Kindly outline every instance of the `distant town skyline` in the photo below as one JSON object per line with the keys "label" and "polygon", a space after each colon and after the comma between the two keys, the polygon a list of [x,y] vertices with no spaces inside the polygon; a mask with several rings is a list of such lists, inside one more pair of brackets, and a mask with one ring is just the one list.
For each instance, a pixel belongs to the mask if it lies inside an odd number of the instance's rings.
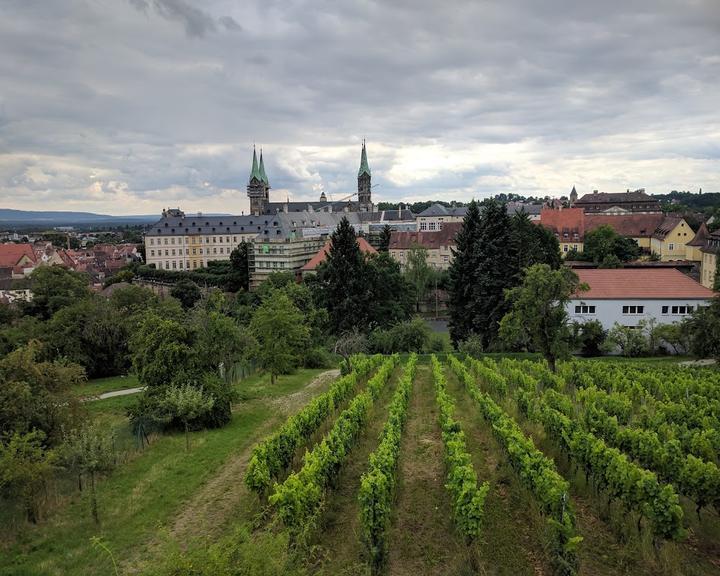
{"label": "distant town skyline", "polygon": [[720,12],[716,1],[610,0],[601,3],[519,0],[500,2],[320,2],[274,1],[108,0],[40,3],[12,0],[0,4],[0,208],[84,211],[115,215],[159,213],[162,208],[178,206],[187,212],[248,213],[246,190],[254,145],[263,148],[272,201],[342,198],[354,192],[363,137],[373,175],[373,201],[469,200],[501,193],[559,197],[576,187],[579,194],[645,188],[649,194],[680,190],[720,192],[720,118],[717,107],[720,79]]}

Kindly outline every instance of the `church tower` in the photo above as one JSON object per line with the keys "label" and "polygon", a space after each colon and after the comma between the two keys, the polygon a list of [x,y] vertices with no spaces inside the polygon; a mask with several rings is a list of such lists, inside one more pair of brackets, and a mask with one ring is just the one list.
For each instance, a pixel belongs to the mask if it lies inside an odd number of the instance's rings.
{"label": "church tower", "polygon": [[262,150],[261,150],[259,164],[258,162],[255,148],[253,148],[253,160],[251,172],[247,188],[247,194],[250,201],[250,210],[251,214],[256,215],[265,214],[268,208],[270,183],[265,172]]}
{"label": "church tower", "polygon": [[373,208],[371,198],[371,172],[368,163],[365,142],[363,139],[361,155],[361,161],[358,173],[358,202],[360,211],[372,211]]}
{"label": "church tower", "polygon": [[570,194],[570,204],[571,208],[574,205],[578,198],[578,194],[574,185]]}

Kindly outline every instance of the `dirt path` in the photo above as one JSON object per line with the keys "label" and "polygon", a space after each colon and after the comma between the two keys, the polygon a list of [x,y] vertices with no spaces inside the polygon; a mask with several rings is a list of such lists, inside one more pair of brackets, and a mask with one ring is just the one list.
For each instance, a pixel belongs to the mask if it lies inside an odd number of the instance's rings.
{"label": "dirt path", "polygon": [[275,417],[256,430],[251,441],[244,450],[232,456],[223,466],[192,498],[183,508],[177,516],[170,530],[171,537],[178,542],[185,542],[198,533],[210,538],[222,529],[229,516],[241,506],[241,502],[249,500],[250,495],[243,481],[246,467],[256,443],[267,435],[290,415],[296,412],[340,374],[337,369],[321,373],[302,389],[289,395],[271,400],[271,404],[279,409]]}
{"label": "dirt path", "polygon": [[485,504],[485,530],[480,547],[482,567],[481,573],[489,575],[549,575],[553,574],[543,551],[542,536],[546,531],[544,521],[537,510],[531,495],[520,484],[501,449],[481,415],[478,407],[459,383],[451,371],[446,369],[448,388],[456,403],[456,416],[465,432],[468,451],[471,455],[479,481],[489,481],[491,486]]}
{"label": "dirt path", "polygon": [[446,575],[458,575],[468,573],[465,546],[457,537],[452,523],[450,502],[444,485],[445,477],[442,441],[439,428],[430,366],[418,365],[406,425],[401,444],[398,474],[398,489],[390,536],[390,554],[387,573],[398,576],[431,574],[435,576]]}

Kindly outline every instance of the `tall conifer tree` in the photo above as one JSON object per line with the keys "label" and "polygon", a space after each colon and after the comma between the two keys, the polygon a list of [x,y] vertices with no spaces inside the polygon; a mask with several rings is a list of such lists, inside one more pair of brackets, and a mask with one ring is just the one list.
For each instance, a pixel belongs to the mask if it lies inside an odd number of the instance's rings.
{"label": "tall conifer tree", "polygon": [[456,237],[456,247],[453,251],[453,258],[449,271],[449,297],[448,304],[450,320],[449,325],[451,340],[456,344],[468,338],[472,332],[472,309],[473,288],[476,279],[475,268],[478,241],[480,233],[480,211],[477,203],[473,200],[468,207],[462,226]]}
{"label": "tall conifer tree", "polygon": [[364,271],[364,257],[358,244],[354,230],[347,218],[343,217],[337,228],[330,236],[331,244],[326,262],[321,268],[318,275],[324,290],[325,302],[334,332],[338,334],[357,328],[365,328],[367,312],[367,287]]}
{"label": "tall conifer tree", "polygon": [[505,300],[504,291],[518,284],[520,271],[512,237],[511,220],[503,205],[492,199],[483,201],[480,218],[478,238],[475,245],[474,276],[475,281],[471,284],[470,309],[468,313],[471,323],[471,332],[478,334],[486,348],[496,342],[499,327],[499,323],[509,307]]}

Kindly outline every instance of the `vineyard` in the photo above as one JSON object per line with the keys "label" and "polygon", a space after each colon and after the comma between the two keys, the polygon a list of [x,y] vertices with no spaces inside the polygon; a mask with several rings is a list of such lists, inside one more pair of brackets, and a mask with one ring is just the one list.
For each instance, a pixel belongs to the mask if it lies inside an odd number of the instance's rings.
{"label": "vineyard", "polygon": [[720,373],[706,369],[575,361],[561,364],[555,374],[542,362],[462,358],[455,356],[422,358],[413,355],[402,360],[398,356],[354,357],[351,372],[340,377],[253,449],[244,479],[259,513],[252,530],[259,542],[264,534],[281,535],[287,573],[342,574],[720,574]]}

